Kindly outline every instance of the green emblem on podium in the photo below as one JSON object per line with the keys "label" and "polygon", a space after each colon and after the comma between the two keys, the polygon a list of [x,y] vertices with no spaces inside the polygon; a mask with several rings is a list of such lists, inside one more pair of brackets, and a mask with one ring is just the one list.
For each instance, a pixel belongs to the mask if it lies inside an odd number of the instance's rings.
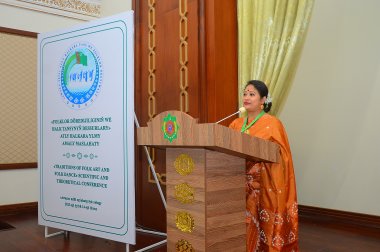
{"label": "green emblem on podium", "polygon": [[162,130],[164,134],[164,139],[168,139],[171,142],[175,139],[177,138],[177,134],[179,127],[179,126],[176,121],[176,117],[175,116],[171,116],[170,113],[163,119]]}

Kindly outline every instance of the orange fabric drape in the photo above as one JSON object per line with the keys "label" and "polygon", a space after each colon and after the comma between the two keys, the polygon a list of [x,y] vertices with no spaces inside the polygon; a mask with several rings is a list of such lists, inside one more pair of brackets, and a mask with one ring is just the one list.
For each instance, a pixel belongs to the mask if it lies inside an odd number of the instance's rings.
{"label": "orange fabric drape", "polygon": [[[246,183],[246,193],[247,247],[247,251],[299,251],[298,246],[298,210],[294,170],[288,138],[282,123],[275,117],[265,113],[249,130],[249,135],[272,141],[278,144],[280,148],[280,159],[278,163],[247,162],[246,172],[247,176]],[[239,118],[230,123],[230,128],[240,131],[243,125],[245,118]]]}

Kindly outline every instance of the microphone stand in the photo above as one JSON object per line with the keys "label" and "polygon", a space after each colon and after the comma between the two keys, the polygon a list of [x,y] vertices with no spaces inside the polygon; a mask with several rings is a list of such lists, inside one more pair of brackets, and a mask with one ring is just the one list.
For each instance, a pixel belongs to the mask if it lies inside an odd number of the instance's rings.
{"label": "microphone stand", "polygon": [[240,110],[236,112],[216,122],[216,124],[217,124],[235,115],[239,113],[240,111]]}
{"label": "microphone stand", "polygon": [[216,122],[216,124],[217,124],[225,120],[226,119],[227,119],[239,113],[243,113],[247,110],[243,107],[240,107],[242,108],[238,108],[240,109],[236,112]]}

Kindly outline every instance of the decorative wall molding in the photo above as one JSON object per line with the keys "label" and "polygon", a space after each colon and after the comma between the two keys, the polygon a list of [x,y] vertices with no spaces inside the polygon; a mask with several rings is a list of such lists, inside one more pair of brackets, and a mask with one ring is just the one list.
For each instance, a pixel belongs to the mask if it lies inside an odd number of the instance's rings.
{"label": "decorative wall molding", "polygon": [[[309,206],[299,205],[299,213],[302,223],[302,219],[311,219],[318,223],[337,223],[354,227],[363,227],[367,228],[377,233],[380,228],[380,216],[369,215],[365,214],[329,209],[327,209]],[[30,202],[26,203],[21,203],[17,204],[5,205],[0,206],[0,216],[8,215],[13,214],[18,214],[28,212],[37,212],[38,202]]]}
{"label": "decorative wall molding", "polygon": [[100,17],[101,9],[101,0],[0,0],[0,3],[17,7],[28,9],[51,14],[69,17],[82,20],[91,20],[95,18]]}
{"label": "decorative wall molding", "polygon": [[[156,0],[148,0],[148,34],[148,51],[149,49],[148,58],[148,111],[149,121],[151,121],[157,113],[156,112],[156,108],[157,104],[155,95],[156,91],[156,38]],[[148,147],[148,151],[155,170],[156,152],[155,148]],[[157,178],[162,186],[166,184],[166,174],[161,174],[158,172],[156,172]],[[156,183],[152,177],[152,173],[148,166],[147,173],[148,171],[148,183]]]}
{"label": "decorative wall molding", "polygon": [[14,34],[15,35],[23,36],[35,38],[37,39],[37,37],[38,33],[32,32],[21,30],[9,28],[3,27],[0,26],[0,33]]}
{"label": "decorative wall molding", "polygon": [[1,164],[0,162],[0,170],[7,170],[24,169],[29,169],[38,168],[38,164],[35,162],[33,163],[19,163]]}
{"label": "decorative wall molding", "polygon": [[322,223],[329,224],[327,223],[339,224],[347,226],[356,227],[362,227],[372,229],[379,231],[380,229],[380,216],[371,215],[353,212],[349,212],[345,211],[330,209],[315,207],[311,206],[299,205],[299,216],[301,220],[308,220],[313,221],[316,223]]}
{"label": "decorative wall molding", "polygon": [[0,216],[11,215],[24,213],[35,212],[37,215],[38,207],[38,202],[30,202],[26,203],[21,203],[17,204],[5,205],[0,206]]}
{"label": "decorative wall molding", "polygon": [[180,81],[179,79],[180,87],[180,111],[184,112],[189,113],[189,95],[187,90],[189,86],[188,83],[188,66],[187,68],[188,60],[188,17],[187,19],[188,11],[188,5],[187,0],[179,0],[179,14],[180,18],[179,25],[179,52],[180,74]]}

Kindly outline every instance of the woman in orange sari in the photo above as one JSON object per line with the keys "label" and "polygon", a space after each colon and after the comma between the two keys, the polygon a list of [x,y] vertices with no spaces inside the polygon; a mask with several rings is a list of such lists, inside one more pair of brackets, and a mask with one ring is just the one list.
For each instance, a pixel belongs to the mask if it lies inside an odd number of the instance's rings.
{"label": "woman in orange sari", "polygon": [[299,251],[298,244],[298,209],[294,171],[290,148],[285,130],[280,120],[266,113],[270,110],[272,104],[265,83],[257,80],[250,80],[247,84],[244,90],[243,101],[244,106],[247,111],[247,117],[235,119],[230,125],[230,128],[249,134],[256,137],[272,141],[278,144],[280,148],[280,160],[276,163],[247,162],[246,171],[246,210],[247,232],[247,252],[260,251]]}

